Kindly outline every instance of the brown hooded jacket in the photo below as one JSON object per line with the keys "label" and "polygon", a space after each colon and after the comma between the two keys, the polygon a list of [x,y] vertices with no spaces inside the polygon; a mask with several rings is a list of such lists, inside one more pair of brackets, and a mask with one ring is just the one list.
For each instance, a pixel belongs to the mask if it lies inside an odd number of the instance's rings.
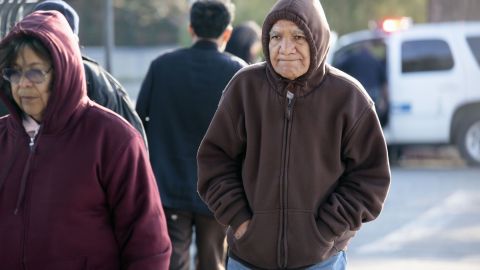
{"label": "brown hooded jacket", "polygon": [[[379,215],[388,191],[390,176],[385,140],[372,102],[361,85],[348,76],[325,63],[329,45],[330,30],[319,0],[279,0],[267,16],[263,26],[262,42],[267,61],[241,70],[231,81],[225,91],[217,111],[198,151],[199,193],[221,223],[231,226],[227,234],[231,255],[254,268],[275,269],[286,269],[304,267],[323,261],[345,248],[349,240],[364,222],[371,221]],[[268,53],[269,32],[275,22],[282,19],[293,21],[304,31],[310,47],[311,64],[307,73],[294,80],[283,79],[273,69]],[[234,230],[247,219],[252,219],[245,234],[238,241],[233,235]],[[293,98],[286,97],[289,91],[295,93]]]}

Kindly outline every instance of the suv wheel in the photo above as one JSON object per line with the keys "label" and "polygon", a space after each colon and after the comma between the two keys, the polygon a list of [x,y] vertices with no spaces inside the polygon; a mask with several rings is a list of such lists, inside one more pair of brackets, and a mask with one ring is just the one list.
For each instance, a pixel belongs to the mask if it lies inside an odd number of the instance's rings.
{"label": "suv wheel", "polygon": [[461,154],[468,163],[475,166],[480,166],[480,119],[477,115],[476,117],[468,117],[464,122],[460,124],[458,132],[457,141],[457,145],[459,150]]}

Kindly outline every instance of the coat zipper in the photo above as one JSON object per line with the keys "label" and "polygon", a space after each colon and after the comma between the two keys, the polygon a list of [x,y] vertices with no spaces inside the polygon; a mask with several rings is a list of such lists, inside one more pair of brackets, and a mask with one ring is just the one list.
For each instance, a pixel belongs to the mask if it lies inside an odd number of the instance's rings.
{"label": "coat zipper", "polygon": [[[29,136],[29,144],[28,142],[29,150],[29,154],[26,165],[25,170],[23,174],[21,183],[23,191],[23,195],[18,195],[24,197],[26,192],[26,183],[27,179],[30,169],[32,161],[36,148],[35,140],[37,136],[39,130],[38,129],[32,137]],[[26,210],[27,212],[25,199],[21,198],[21,203],[25,204],[24,211],[24,229],[23,242],[22,247],[23,245],[23,250],[22,263],[23,269],[27,269],[26,243],[27,239],[28,216]],[[21,205],[17,205],[14,214],[17,215],[20,210]]]}
{"label": "coat zipper", "polygon": [[286,95],[287,101],[285,123],[283,155],[283,166],[280,189],[280,206],[281,210],[280,217],[280,244],[279,259],[278,263],[280,268],[286,268],[287,264],[287,250],[288,246],[287,239],[287,224],[288,220],[287,211],[288,206],[287,197],[288,174],[289,146],[291,127],[291,123],[295,98],[294,94],[288,90]]}
{"label": "coat zipper", "polygon": [[287,91],[287,101],[288,99],[287,108],[287,120],[289,121],[291,120],[293,107],[294,101],[294,97],[295,97],[293,93],[289,91]]}
{"label": "coat zipper", "polygon": [[17,204],[14,213],[16,216],[20,210],[21,204],[23,202],[23,198],[25,194],[26,184],[27,179],[30,169],[34,153],[35,153],[35,139],[38,133],[38,131],[31,137],[29,137],[29,153],[24,171],[22,175],[21,182],[20,181],[21,186],[20,188],[19,197],[17,201]]}

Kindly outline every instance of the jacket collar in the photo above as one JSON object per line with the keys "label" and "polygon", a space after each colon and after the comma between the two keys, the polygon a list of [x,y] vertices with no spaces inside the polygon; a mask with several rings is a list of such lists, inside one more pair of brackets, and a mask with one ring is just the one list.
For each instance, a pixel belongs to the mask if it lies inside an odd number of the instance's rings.
{"label": "jacket collar", "polygon": [[204,50],[217,50],[218,52],[218,46],[215,42],[205,39],[200,39],[194,43],[192,47],[192,48]]}

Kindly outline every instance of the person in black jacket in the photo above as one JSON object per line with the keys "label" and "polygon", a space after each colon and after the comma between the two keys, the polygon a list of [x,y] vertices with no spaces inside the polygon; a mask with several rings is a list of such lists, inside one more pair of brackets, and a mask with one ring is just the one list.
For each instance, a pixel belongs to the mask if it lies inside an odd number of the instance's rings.
{"label": "person in black jacket", "polygon": [[[85,56],[82,56],[86,76],[87,86],[87,93],[88,97],[97,103],[115,112],[120,115],[139,131],[146,144],[146,135],[141,121],[134,108],[134,106],[126,91],[120,83],[109,73],[104,69],[94,60]],[[33,11],[42,10],[54,10],[58,11],[64,15],[73,31],[78,38],[79,24],[79,17],[75,10],[66,2],[59,0],[47,0],[41,2],[35,6]]]}
{"label": "person in black jacket", "polygon": [[375,51],[385,52],[385,45],[381,42],[371,42],[359,43],[335,63],[334,66],[345,72],[358,80],[365,88],[367,92],[374,102],[376,111],[382,126],[385,126],[388,122],[388,97],[385,61],[384,57],[380,57],[373,52]]}
{"label": "person in black jacket", "polygon": [[216,109],[223,90],[234,74],[246,64],[242,59],[222,52],[230,36],[233,4],[216,1],[196,1],[190,8],[190,32],[195,43],[189,48],[183,48],[161,55],[151,63],[141,88],[137,102],[136,109],[144,124],[149,144],[150,158],[160,191],[166,214],[168,228],[173,247],[170,269],[189,269],[189,248],[192,237],[192,229],[194,225],[197,250],[197,269],[222,269],[225,256],[224,240],[226,229],[216,222],[211,212],[197,194],[197,176],[196,155],[199,144],[206,131]]}

